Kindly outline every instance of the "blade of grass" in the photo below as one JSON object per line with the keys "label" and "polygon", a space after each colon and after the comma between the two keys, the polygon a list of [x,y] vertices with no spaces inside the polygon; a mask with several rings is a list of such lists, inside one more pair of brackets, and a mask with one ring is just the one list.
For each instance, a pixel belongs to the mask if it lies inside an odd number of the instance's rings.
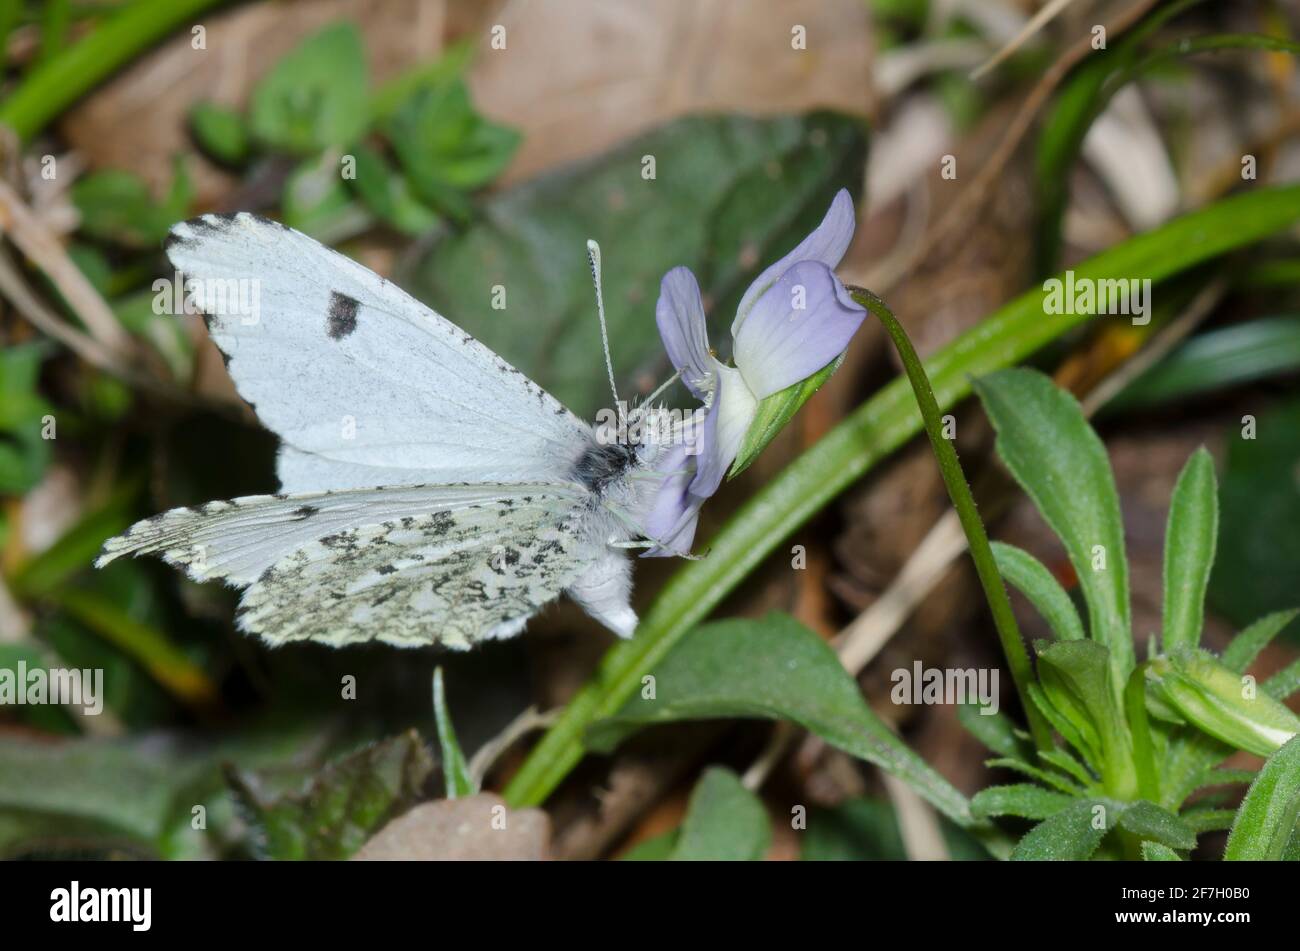
{"label": "blade of grass", "polygon": [[[583,733],[593,720],[614,714],[639,686],[641,676],[667,654],[680,637],[700,621],[785,538],[881,460],[921,430],[922,421],[906,378],[893,380],[778,475],[743,506],[711,541],[707,558],[685,565],[665,586],[633,638],[610,649],[593,678],[578,693],[506,787],[503,795],[512,806],[536,805],[544,800],[583,756]],[[1075,280],[1138,275],[1159,281],[1225,252],[1253,243],[1300,219],[1300,185],[1257,189],[1217,202],[1122,243],[1074,267]],[[970,378],[1014,364],[1088,319],[1089,314],[1044,315],[1042,289],[1035,288],[1005,306],[925,361],[938,406],[947,409],[970,392]]]}
{"label": "blade of grass", "polygon": [[96,633],[134,659],[165,689],[183,703],[196,707],[209,707],[216,703],[218,696],[217,688],[206,672],[175,646],[162,631],[136,620],[114,603],[92,592],[70,588],[51,593],[49,599]]}
{"label": "blade of grass", "polygon": [[139,0],[107,20],[79,41],[40,63],[23,81],[14,93],[0,104],[0,122],[11,127],[21,140],[28,141],[74,101],[137,54],[181,24],[192,22],[194,17],[224,0]]}

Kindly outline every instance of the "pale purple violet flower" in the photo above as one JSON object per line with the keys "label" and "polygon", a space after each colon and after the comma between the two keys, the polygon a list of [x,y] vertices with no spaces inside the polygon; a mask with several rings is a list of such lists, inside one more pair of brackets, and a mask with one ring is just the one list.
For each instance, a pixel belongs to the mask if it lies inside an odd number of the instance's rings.
{"label": "pale purple violet flower", "polygon": [[655,467],[666,475],[647,517],[646,530],[661,545],[646,552],[646,558],[688,553],[694,536],[699,508],[718,488],[739,451],[763,399],[818,372],[844,351],[867,311],[854,301],[834,273],[854,235],[855,213],[847,190],[839,191],[820,225],[787,255],[763,271],[744,293],[732,325],[734,368],[722,364],[709,350],[703,302],[697,281],[689,269],[678,266],[664,276],[655,316],[664,347],[687,388],[703,402],[708,415],[692,446],[673,446]]}

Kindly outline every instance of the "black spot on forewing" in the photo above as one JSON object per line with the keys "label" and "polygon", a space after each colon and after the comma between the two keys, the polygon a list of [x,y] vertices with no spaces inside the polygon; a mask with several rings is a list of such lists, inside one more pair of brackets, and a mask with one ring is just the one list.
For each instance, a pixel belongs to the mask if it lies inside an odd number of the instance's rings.
{"label": "black spot on forewing", "polygon": [[359,303],[356,299],[336,291],[331,291],[328,310],[327,327],[328,336],[333,340],[338,341],[351,334],[356,328]]}

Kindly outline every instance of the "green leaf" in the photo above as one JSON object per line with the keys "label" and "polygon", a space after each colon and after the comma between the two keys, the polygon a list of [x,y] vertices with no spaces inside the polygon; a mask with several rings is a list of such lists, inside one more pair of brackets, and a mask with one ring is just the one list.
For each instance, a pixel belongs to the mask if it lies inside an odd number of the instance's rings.
{"label": "green leaf", "polygon": [[413,236],[424,234],[433,229],[440,220],[439,215],[415,197],[406,178],[390,166],[380,153],[365,146],[358,146],[354,150],[356,176],[352,184],[359,197],[376,216],[402,233]]}
{"label": "green leaf", "polygon": [[991,546],[1000,572],[1007,582],[1023,594],[1048,623],[1057,637],[1062,640],[1084,639],[1084,627],[1069,596],[1045,566],[1031,554],[1017,547],[994,541]]}
{"label": "green leaf", "polygon": [[[608,326],[623,391],[630,381],[664,379],[671,373],[652,315],[663,273],[678,264],[692,268],[710,307],[711,340],[724,359],[730,356],[730,326],[741,295],[762,267],[786,253],[817,225],[841,185],[859,190],[866,151],[865,129],[858,118],[820,113],[767,119],[737,116],[685,117],[651,131],[590,162],[556,171],[484,199],[478,217],[464,230],[446,229],[399,274],[399,283],[522,370],[580,416],[588,419],[611,401],[604,369],[590,359],[599,338],[584,241],[595,238],[602,248]],[[656,180],[643,179],[642,157],[656,158]],[[507,290],[506,309],[493,309],[493,286]]]}
{"label": "green leaf", "polygon": [[234,110],[208,102],[201,102],[194,106],[189,115],[190,128],[200,148],[211,157],[227,165],[239,165],[248,158],[251,148],[248,131],[240,114]]}
{"label": "green leaf", "polygon": [[369,120],[366,63],[358,30],[349,23],[336,23],[311,36],[279,61],[256,85],[251,96],[249,124],[253,136],[266,146],[303,157],[330,146],[343,147],[350,145],[364,132]]}
{"label": "green leaf", "polygon": [[1012,852],[1011,860],[1086,860],[1095,852],[1105,835],[1114,825],[1123,809],[1121,805],[1089,800],[1078,800],[1073,804],[1051,816],[1032,828],[1020,841]]}
{"label": "green leaf", "polygon": [[479,791],[461,751],[446,704],[444,688],[442,666],[437,666],[433,676],[433,702],[438,738],[441,749],[442,768],[446,798],[452,799],[474,795]]}
{"label": "green leaf", "polygon": [[1220,660],[1225,667],[1239,673],[1244,672],[1256,658],[1262,649],[1300,614],[1300,610],[1293,609],[1279,612],[1265,616],[1237,635],[1221,655]]}
{"label": "green leaf", "polygon": [[775,438],[804,403],[823,385],[842,363],[842,355],[811,376],[763,399],[758,405],[755,418],[746,433],[740,449],[727,477],[733,478],[745,470],[771,441]]}
{"label": "green leaf", "polygon": [[1086,790],[1065,776],[1050,772],[1016,759],[1004,758],[997,758],[986,761],[985,765],[990,768],[1004,768],[1036,780],[1073,798],[1081,797]]}
{"label": "green leaf", "polygon": [[1000,712],[983,713],[984,708],[970,702],[957,705],[958,718],[963,727],[988,749],[1003,756],[1028,762],[1034,756],[1034,748],[1027,734],[1017,728],[1008,716]]}
{"label": "green leaf", "polygon": [[1294,474],[1300,466],[1300,400],[1292,399],[1277,408],[1228,429],[1228,451],[1220,495],[1222,519],[1218,554],[1209,587],[1210,604],[1216,613],[1241,626],[1252,622],[1262,613],[1290,609],[1296,602],[1295,579],[1300,576],[1300,533],[1293,528],[1300,523],[1300,496]]}
{"label": "green leaf", "polygon": [[771,828],[763,803],[742,785],[733,772],[714,766],[705,772],[693,792],[681,830],[670,858],[679,861],[755,861],[763,858],[771,844]]}
{"label": "green leaf", "polygon": [[156,751],[153,757],[140,755],[139,743],[76,740],[59,743],[39,742],[9,737],[0,742],[0,812],[48,816],[88,825],[101,835],[113,833],[143,843],[152,843],[161,836],[166,816],[173,810],[173,797],[194,775],[198,767]]}
{"label": "green leaf", "polygon": [[1091,637],[1109,650],[1113,689],[1117,696],[1134,664],[1124,532],[1116,487],[1104,445],[1089,425],[1077,401],[1040,372],[1024,369],[1008,369],[976,380],[973,384],[997,432],[996,451],[1064,546],[1078,576],[1089,610]]}
{"label": "green leaf", "polygon": [[285,183],[282,203],[285,223],[325,243],[332,243],[348,238],[368,227],[370,220],[368,213],[354,201],[342,178],[339,156],[331,152],[326,152],[316,158],[303,162],[290,175]]}
{"label": "green leaf", "polygon": [[1264,691],[1277,700],[1284,700],[1300,689],[1300,659],[1297,659],[1267,680],[1263,685]]}
{"label": "green leaf", "polygon": [[670,859],[678,841],[680,830],[674,829],[667,832],[647,839],[631,847],[618,858],[622,861],[662,861]]}
{"label": "green leaf", "polygon": [[1276,860],[1281,858],[1296,831],[1297,817],[1300,813],[1300,737],[1294,737],[1268,758],[1242,801],[1233,824],[1224,855],[1224,860]]}
{"label": "green leaf", "polygon": [[1286,315],[1233,324],[1196,335],[1138,377],[1106,405],[1105,412],[1129,410],[1181,401],[1198,394],[1227,389],[1268,377],[1300,369],[1300,316]]}
{"label": "green leaf", "polygon": [[1229,830],[1236,816],[1236,811],[1228,809],[1190,808],[1182,816],[1183,820],[1196,831],[1198,835],[1208,832]]}
{"label": "green leaf", "polygon": [[1196,831],[1176,815],[1146,800],[1140,800],[1125,808],[1118,821],[1121,828],[1143,839],[1149,839],[1174,849],[1190,850],[1196,846]]}
{"label": "green leaf", "polygon": [[1136,794],[1153,801],[1160,801],[1161,789],[1157,750],[1163,754],[1168,751],[1167,732],[1161,724],[1153,726],[1148,712],[1145,668],[1145,664],[1138,666],[1131,674],[1125,686],[1122,699],[1124,717],[1132,740],[1134,773],[1136,781]]}
{"label": "green leaf", "polygon": [[1067,743],[1090,763],[1098,761],[1100,756],[1099,738],[1084,713],[1070,710],[1067,694],[1054,702],[1040,683],[1034,682],[1028,685],[1030,701],[1052,727]]}
{"label": "green leaf", "polygon": [[142,665],[158,684],[183,702],[196,707],[209,707],[217,700],[217,688],[204,670],[173,644],[165,632],[132,616],[129,612],[102,595],[87,589],[62,588],[48,594],[47,598],[97,634]]}
{"label": "green leaf", "polygon": [[465,83],[457,78],[438,86],[420,86],[398,107],[386,125],[386,132],[400,163],[418,195],[430,204],[441,205],[448,191],[471,191],[489,183],[506,168],[518,146],[521,137],[515,130],[490,122],[473,109]]}
{"label": "green leaf", "polygon": [[1172,849],[1157,842],[1143,841],[1141,845],[1143,861],[1182,861],[1181,857]]}
{"label": "green leaf", "polygon": [[1257,692],[1250,698],[1240,675],[1224,666],[1208,652],[1184,648],[1167,658],[1158,658],[1148,664],[1148,677],[1153,690],[1188,721],[1206,733],[1236,748],[1264,756],[1270,755],[1300,731],[1300,718],[1265,692]]}
{"label": "green leaf", "polygon": [[971,801],[972,813],[978,818],[984,818],[1009,815],[1028,819],[1043,820],[1066,808],[1076,801],[1074,797],[1033,784],[1024,783],[988,787],[975,794]]}
{"label": "green leaf", "polygon": [[904,860],[907,856],[894,811],[888,801],[864,797],[856,797],[845,801],[834,808],[809,810],[807,828],[801,835],[800,859],[806,861],[847,861]]}
{"label": "green leaf", "polygon": [[1074,755],[1064,748],[1057,747],[1053,749],[1039,751],[1038,756],[1040,760],[1056,767],[1073,778],[1086,789],[1091,789],[1097,787],[1097,780]]}
{"label": "green leaf", "polygon": [[1106,648],[1094,641],[1076,640],[1051,643],[1038,648],[1038,673],[1043,692],[1052,706],[1078,734],[1083,744],[1080,750],[1099,773],[1107,789],[1114,795],[1127,798],[1136,792],[1136,778],[1132,771],[1132,740],[1122,710],[1112,688],[1109,654]]}
{"label": "green leaf", "polygon": [[[709,557],[682,567],[664,588],[640,623],[636,637],[611,649],[590,681],[580,690],[508,784],[504,797],[516,807],[542,802],[583,757],[583,733],[593,721],[617,711],[639,688],[642,677],[794,532],[921,429],[921,419],[909,381],[900,377],[891,382],[774,478],[767,481],[708,543]],[[1157,283],[1206,260],[1257,241],[1293,223],[1300,215],[1300,186],[1254,188],[1178,218],[1150,232],[1124,241],[1073,268],[1076,278],[1096,280],[1141,274]],[[1067,315],[1044,321],[1041,289],[1036,287],[984,319],[979,326],[931,356],[925,366],[941,408],[950,408],[970,391],[970,379],[1020,360],[1088,320],[1086,315]]]}
{"label": "green leaf", "polygon": [[962,826],[973,824],[966,799],[898,738],[867,706],[853,678],[844,670],[835,654],[819,637],[787,615],[771,614],[760,620],[726,620],[700,627],[653,669],[653,681],[616,714],[593,725],[587,736],[591,748],[608,752],[633,732],[650,725],[687,720],[740,717],[790,720],[811,731],[838,748],[877,765],[908,783],[945,815]]}
{"label": "green leaf", "polygon": [[320,723],[313,719],[309,726],[278,721],[242,726],[239,735],[197,745],[193,735],[156,732],[134,739],[29,740],[12,735],[0,736],[0,855],[62,853],[73,847],[81,857],[88,846],[120,850],[125,845],[149,855],[169,856],[183,845],[172,838],[174,825],[183,824],[186,836],[192,835],[193,807],[202,803],[207,809],[209,830],[202,836],[219,836],[220,811],[226,804],[217,763],[233,761],[250,768],[284,765],[319,743]]}
{"label": "green leaf", "polygon": [[129,508],[139,487],[135,480],[127,480],[120,484],[102,505],[84,514],[51,545],[38,555],[24,563],[9,576],[8,583],[15,594],[24,598],[36,598],[50,594],[78,573],[86,571],[106,540],[119,532],[130,524]]}
{"label": "green leaf", "polygon": [[1172,497],[1165,536],[1164,573],[1163,649],[1167,652],[1183,647],[1194,647],[1199,644],[1203,623],[1204,598],[1215,556],[1218,521],[1217,488],[1212,457],[1202,446],[1189,459],[1179,476]]}
{"label": "green leaf", "polygon": [[329,763],[300,793],[269,797],[260,791],[257,776],[230,767],[226,776],[246,820],[253,829],[258,853],[265,858],[288,860],[346,859],[374,833],[419,800],[425,783],[433,771],[432,760],[415,730],[370,746]]}
{"label": "green leaf", "polygon": [[372,95],[370,113],[375,120],[381,122],[388,120],[399,108],[421,89],[442,87],[463,74],[474,54],[475,46],[471,40],[463,39],[447,46],[438,58],[421,63],[382,86]]}
{"label": "green leaf", "polygon": [[81,218],[81,231],[92,238],[138,249],[156,249],[166,236],[172,224],[185,217],[194,192],[182,161],[178,159],[174,164],[175,172],[169,193],[162,202],[156,201],[145,181],[132,173],[118,170],[106,170],[89,174],[76,181],[69,192]]}
{"label": "green leaf", "polygon": [[1188,794],[1201,789],[1219,786],[1237,784],[1249,784],[1254,781],[1257,771],[1253,770],[1226,768],[1214,768],[1205,772],[1197,781]]}
{"label": "green leaf", "polygon": [[187,323],[174,317],[165,309],[160,309],[156,304],[160,294],[170,296],[170,290],[158,292],[147,290],[113,301],[113,312],[125,329],[152,348],[162,359],[174,378],[179,381],[189,381],[194,363],[194,342]]}
{"label": "green leaf", "polygon": [[[893,806],[885,799],[861,796],[845,800],[833,808],[813,808],[808,811],[806,829],[800,832],[800,859],[804,861],[860,861],[903,860],[908,858]],[[940,830],[951,859],[959,861],[982,861],[991,858],[987,830],[975,833],[962,829],[945,819],[940,819]]]}
{"label": "green leaf", "polygon": [[0,493],[6,495],[22,495],[40,481],[51,458],[51,441],[45,438],[45,417],[54,413],[53,407],[40,396],[37,388],[41,364],[52,348],[40,341],[9,346],[0,351],[0,438]]}

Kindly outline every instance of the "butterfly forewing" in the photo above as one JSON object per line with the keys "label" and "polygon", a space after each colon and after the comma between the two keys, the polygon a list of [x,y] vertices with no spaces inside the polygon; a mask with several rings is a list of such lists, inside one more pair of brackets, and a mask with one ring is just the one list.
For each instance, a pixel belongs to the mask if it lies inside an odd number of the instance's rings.
{"label": "butterfly forewing", "polygon": [[285,441],[278,472],[284,492],[416,483],[561,481],[591,440],[591,430],[550,395],[474,338],[360,264],[283,225],[242,212],[232,216],[207,215],[175,226],[166,246],[170,260],[185,276],[187,294],[206,316],[210,335],[226,356],[228,369],[242,397],[254,406],[260,420]]}

